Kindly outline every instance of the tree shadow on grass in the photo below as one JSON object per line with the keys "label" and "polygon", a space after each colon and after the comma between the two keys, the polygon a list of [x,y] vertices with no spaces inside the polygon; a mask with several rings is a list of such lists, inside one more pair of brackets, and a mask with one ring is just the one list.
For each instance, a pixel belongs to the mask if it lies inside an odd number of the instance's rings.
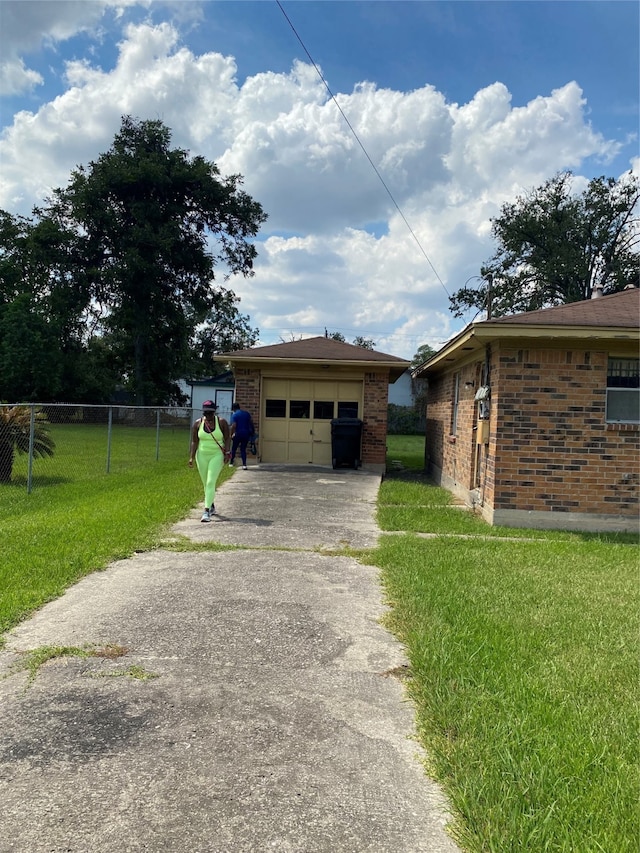
{"label": "tree shadow on grass", "polygon": [[[72,478],[58,475],[38,475],[32,478],[32,489],[44,487],[64,485],[72,482]],[[27,489],[27,476],[18,475],[13,477],[10,482],[0,482],[0,488],[23,490]]]}
{"label": "tree shadow on grass", "polygon": [[397,480],[409,482],[418,482],[431,487],[438,488],[437,484],[430,479],[424,471],[416,469],[399,469],[387,468],[383,476],[384,480]]}

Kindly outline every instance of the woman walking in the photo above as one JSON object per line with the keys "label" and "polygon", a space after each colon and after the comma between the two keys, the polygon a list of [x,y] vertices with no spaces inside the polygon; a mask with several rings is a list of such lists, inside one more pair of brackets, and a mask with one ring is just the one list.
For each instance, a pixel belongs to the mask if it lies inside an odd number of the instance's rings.
{"label": "woman walking", "polygon": [[192,428],[189,463],[189,467],[193,467],[194,457],[204,488],[204,511],[201,522],[211,522],[211,516],[216,514],[214,502],[217,481],[225,463],[229,456],[230,433],[228,423],[223,419],[216,417],[216,404],[209,399],[203,403],[203,417],[196,420]]}

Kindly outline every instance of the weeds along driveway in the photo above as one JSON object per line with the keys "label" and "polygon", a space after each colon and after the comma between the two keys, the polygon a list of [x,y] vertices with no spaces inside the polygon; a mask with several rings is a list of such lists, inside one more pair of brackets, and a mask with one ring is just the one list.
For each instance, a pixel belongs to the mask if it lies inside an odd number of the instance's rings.
{"label": "weeds along driveway", "polygon": [[[402,648],[379,624],[384,611],[376,569],[347,556],[329,556],[325,550],[374,547],[378,535],[373,516],[380,477],[365,472],[258,467],[238,472],[218,492],[219,519],[202,525],[199,510],[173,528],[171,537],[241,546],[229,551],[154,551],[112,564],[106,571],[90,575],[11,632],[0,658],[3,725],[0,731],[0,849],[5,853],[152,851],[224,853],[267,850],[324,853],[452,853],[458,849],[445,833],[446,804],[438,788],[424,775],[419,748],[413,740],[413,714],[395,674],[405,662]],[[97,649],[112,643],[127,651],[121,658],[59,657],[42,666],[29,687],[25,672],[12,672],[24,651],[47,646],[79,648],[91,643]]]}

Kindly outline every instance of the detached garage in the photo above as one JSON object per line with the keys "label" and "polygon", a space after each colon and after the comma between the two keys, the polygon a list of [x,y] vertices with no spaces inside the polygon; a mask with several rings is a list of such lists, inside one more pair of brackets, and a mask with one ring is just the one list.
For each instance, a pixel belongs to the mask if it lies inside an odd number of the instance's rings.
{"label": "detached garage", "polygon": [[408,361],[383,353],[323,337],[309,339],[238,351],[216,356],[216,360],[228,362],[235,376],[236,400],[250,413],[259,432],[259,457],[262,462],[325,465],[332,464],[331,421],[337,418],[359,418],[362,422],[362,465],[371,469],[384,471],[386,448],[388,386],[399,378],[409,365]]}

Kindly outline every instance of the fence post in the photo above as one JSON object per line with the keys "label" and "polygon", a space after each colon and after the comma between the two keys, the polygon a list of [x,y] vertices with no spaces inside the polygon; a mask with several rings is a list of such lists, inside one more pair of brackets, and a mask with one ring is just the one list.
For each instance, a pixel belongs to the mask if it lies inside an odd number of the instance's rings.
{"label": "fence post", "polygon": [[27,493],[31,495],[32,487],[32,479],[33,459],[35,432],[35,405],[31,403],[30,410],[30,426],[29,441],[28,462]]}
{"label": "fence post", "polygon": [[159,459],[160,437],[160,409],[157,409],[156,414],[156,461],[160,460]]}
{"label": "fence post", "polygon": [[107,456],[106,473],[110,473],[111,442],[112,434],[112,406],[109,406],[108,413],[108,428],[107,451]]}

